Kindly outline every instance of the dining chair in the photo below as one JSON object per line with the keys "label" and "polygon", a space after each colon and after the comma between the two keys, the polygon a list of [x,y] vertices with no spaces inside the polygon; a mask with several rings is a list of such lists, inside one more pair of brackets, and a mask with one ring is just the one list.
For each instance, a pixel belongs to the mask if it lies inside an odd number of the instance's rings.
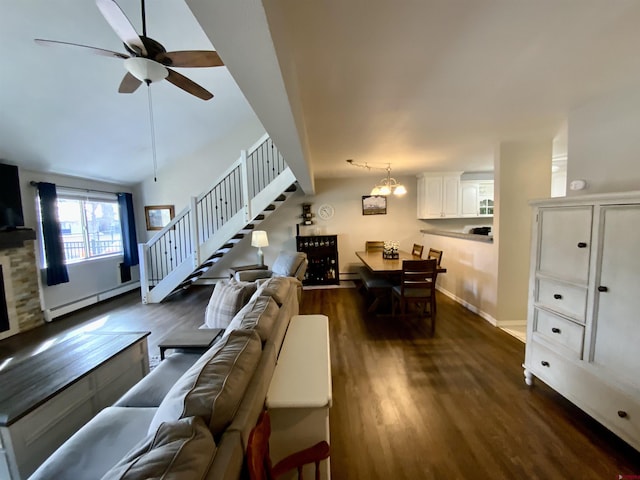
{"label": "dining chair", "polygon": [[437,260],[437,265],[440,266],[443,253],[442,250],[438,250],[436,249],[430,248],[428,253],[427,258],[433,258]]}
{"label": "dining chair", "polygon": [[320,480],[320,462],[328,458],[330,454],[330,447],[326,441],[322,441],[310,447],[292,454],[286,457],[273,466],[270,458],[269,447],[269,439],[271,431],[270,417],[267,410],[262,410],[257,423],[250,433],[247,444],[246,457],[247,467],[250,480],[272,480],[292,470],[298,470],[298,478],[302,479],[302,469],[304,465],[315,463],[315,479]]}
{"label": "dining chair", "polygon": [[416,244],[414,243],[412,251],[412,255],[420,258],[423,256],[422,255],[424,247],[423,245]]}
{"label": "dining chair", "polygon": [[392,288],[392,316],[396,317],[396,307],[399,306],[403,316],[407,314],[407,306],[413,306],[420,307],[419,313],[422,315],[427,315],[431,317],[431,333],[435,333],[435,318],[436,308],[435,287],[437,275],[437,259],[427,259],[425,260],[404,260],[402,263],[402,269],[400,283]]}
{"label": "dining chair", "polygon": [[[381,302],[384,303],[389,298],[391,289],[393,284],[387,275],[372,273],[367,266],[362,266],[358,268],[361,281],[361,288],[365,290],[372,299],[367,311],[371,313],[376,311]],[[384,241],[365,241],[365,252],[382,252],[384,248]]]}

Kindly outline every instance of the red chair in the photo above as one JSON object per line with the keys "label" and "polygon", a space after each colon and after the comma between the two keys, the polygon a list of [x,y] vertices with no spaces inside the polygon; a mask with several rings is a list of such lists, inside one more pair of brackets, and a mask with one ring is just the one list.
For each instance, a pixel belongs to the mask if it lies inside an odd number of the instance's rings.
{"label": "red chair", "polygon": [[257,424],[252,430],[249,437],[246,454],[246,458],[250,480],[273,480],[285,473],[297,468],[299,480],[303,480],[302,471],[304,465],[315,463],[315,479],[319,480],[320,476],[319,462],[328,458],[330,454],[329,444],[325,441],[321,441],[313,446],[289,455],[273,466],[269,455],[269,439],[271,431],[270,418],[266,410],[260,414]]}

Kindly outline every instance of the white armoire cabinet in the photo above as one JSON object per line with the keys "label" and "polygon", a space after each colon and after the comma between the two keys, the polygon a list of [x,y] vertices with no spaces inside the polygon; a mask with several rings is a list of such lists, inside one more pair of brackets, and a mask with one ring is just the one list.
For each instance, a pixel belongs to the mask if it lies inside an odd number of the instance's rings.
{"label": "white armoire cabinet", "polygon": [[526,353],[524,366],[526,383],[531,386],[535,376],[556,390],[634,447],[640,451],[640,288],[640,192],[630,192],[533,201],[533,227]]}
{"label": "white armoire cabinet", "polygon": [[440,172],[438,173],[425,173],[418,175],[417,187],[417,218],[423,219],[436,218],[459,217],[460,189],[460,177],[463,172]]}

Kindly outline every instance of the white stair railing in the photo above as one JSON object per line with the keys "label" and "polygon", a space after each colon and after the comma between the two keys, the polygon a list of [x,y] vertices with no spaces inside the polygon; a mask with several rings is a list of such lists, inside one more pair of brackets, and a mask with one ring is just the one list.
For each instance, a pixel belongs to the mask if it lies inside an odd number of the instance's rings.
{"label": "white stair railing", "polygon": [[177,214],[171,222],[147,242],[139,245],[141,294],[143,303],[158,303],[168,295],[200,266],[221,249],[296,180],[293,174],[268,135],[264,136],[247,151],[242,151],[239,159],[231,165],[205,193],[191,199],[190,205]]}

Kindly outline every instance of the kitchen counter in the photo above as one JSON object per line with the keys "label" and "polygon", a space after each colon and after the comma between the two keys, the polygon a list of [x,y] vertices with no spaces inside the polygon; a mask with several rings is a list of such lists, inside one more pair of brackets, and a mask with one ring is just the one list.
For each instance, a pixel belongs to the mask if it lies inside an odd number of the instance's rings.
{"label": "kitchen counter", "polygon": [[452,231],[429,229],[423,229],[419,231],[424,234],[437,235],[441,236],[445,236],[462,239],[487,243],[493,243],[493,236],[487,235],[482,235],[466,233]]}

